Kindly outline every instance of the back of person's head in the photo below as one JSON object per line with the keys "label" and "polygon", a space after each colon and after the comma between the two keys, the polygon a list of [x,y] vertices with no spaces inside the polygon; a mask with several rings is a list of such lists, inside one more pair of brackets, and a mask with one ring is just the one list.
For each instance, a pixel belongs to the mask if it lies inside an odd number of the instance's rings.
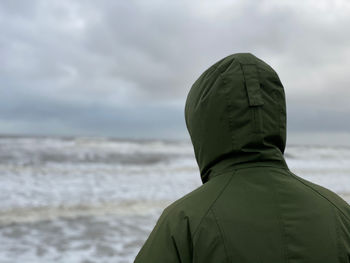
{"label": "back of person's head", "polygon": [[286,143],[286,106],[283,86],[276,72],[265,62],[249,53],[238,53],[225,57],[206,70],[193,85],[188,95],[185,108],[185,120],[194,147],[196,159],[200,169],[202,181],[206,182],[213,171],[217,172],[233,165],[255,162],[284,162],[283,154]]}

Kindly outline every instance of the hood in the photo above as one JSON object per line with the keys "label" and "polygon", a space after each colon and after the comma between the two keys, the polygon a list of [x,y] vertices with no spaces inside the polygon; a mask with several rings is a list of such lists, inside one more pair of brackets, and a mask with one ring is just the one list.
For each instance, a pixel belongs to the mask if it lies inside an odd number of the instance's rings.
{"label": "hood", "polygon": [[235,167],[250,166],[254,165],[287,167],[283,154],[285,149],[286,141],[286,108],[284,88],[276,72],[265,62],[249,53],[238,53],[226,57],[219,61],[206,70],[193,84],[188,94],[185,107],[185,115],[186,125],[189,132],[203,183],[228,169]]}

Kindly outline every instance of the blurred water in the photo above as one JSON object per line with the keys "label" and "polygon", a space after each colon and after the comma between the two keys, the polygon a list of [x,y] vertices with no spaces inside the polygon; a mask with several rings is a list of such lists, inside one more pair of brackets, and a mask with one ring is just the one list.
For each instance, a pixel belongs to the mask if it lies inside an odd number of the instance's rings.
{"label": "blurred water", "polygon": [[[127,141],[102,138],[59,138],[1,137],[0,142],[0,222],[0,262],[65,262],[132,262],[163,208],[171,202],[201,185],[198,169],[194,160],[192,144],[182,141]],[[332,189],[350,202],[350,148],[322,146],[292,146],[287,147],[286,156],[289,167],[300,176]]]}

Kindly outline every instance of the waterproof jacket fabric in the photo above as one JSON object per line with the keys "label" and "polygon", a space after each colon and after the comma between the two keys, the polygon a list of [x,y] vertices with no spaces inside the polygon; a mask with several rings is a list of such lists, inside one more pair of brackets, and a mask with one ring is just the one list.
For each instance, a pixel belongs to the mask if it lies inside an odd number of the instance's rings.
{"label": "waterproof jacket fabric", "polygon": [[350,263],[350,206],[332,191],[303,179],[290,171],[283,156],[286,143],[286,110],[284,90],[281,82],[275,71],[266,63],[249,53],[232,54],[219,61],[205,71],[193,85],[188,95],[185,108],[185,119],[191,138],[203,185],[172,204],[164,210],[152,232],[135,259],[135,263],[281,263],[285,262]]}

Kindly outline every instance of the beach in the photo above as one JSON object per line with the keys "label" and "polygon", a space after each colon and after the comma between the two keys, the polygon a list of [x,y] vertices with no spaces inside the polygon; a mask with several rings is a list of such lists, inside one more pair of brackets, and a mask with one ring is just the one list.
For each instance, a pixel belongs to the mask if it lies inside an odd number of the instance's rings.
{"label": "beach", "polygon": [[[128,140],[100,138],[20,137],[6,137],[0,137],[0,214],[0,263],[27,262],[31,263],[52,262],[94,262],[98,263],[107,262],[132,262],[138,251],[154,226],[159,215],[167,205],[201,185],[200,178],[191,143],[184,140],[173,141],[157,140]],[[341,195],[346,201],[350,203],[350,147],[305,145],[287,145],[285,156],[290,169],[301,177],[326,187]]]}

